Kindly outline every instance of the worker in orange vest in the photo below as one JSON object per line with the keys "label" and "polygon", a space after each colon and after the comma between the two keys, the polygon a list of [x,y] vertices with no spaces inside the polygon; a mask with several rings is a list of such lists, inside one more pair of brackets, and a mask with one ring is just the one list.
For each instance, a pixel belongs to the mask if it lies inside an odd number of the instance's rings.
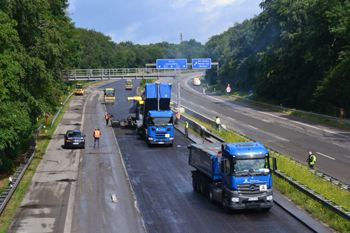
{"label": "worker in orange vest", "polygon": [[94,149],[96,146],[96,140],[98,144],[98,148],[99,146],[99,141],[101,134],[100,130],[97,128],[95,128],[95,130],[93,134],[94,140]]}
{"label": "worker in orange vest", "polygon": [[178,111],[175,115],[175,125],[179,125],[178,124],[180,120],[180,114]]}
{"label": "worker in orange vest", "polygon": [[106,124],[108,127],[109,115],[107,112],[105,116]]}

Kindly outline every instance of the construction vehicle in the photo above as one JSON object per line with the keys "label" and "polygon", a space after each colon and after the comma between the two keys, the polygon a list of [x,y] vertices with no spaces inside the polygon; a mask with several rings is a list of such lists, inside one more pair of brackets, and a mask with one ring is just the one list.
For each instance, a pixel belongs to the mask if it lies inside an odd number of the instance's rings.
{"label": "construction vehicle", "polygon": [[76,86],[75,91],[75,95],[84,95],[84,93],[83,84],[79,83],[77,83]]}
{"label": "construction vehicle", "polygon": [[201,84],[201,82],[199,78],[194,78],[193,85],[198,86],[202,85]]}
{"label": "construction vehicle", "polygon": [[192,172],[192,181],[193,189],[198,192],[209,198],[210,202],[220,202],[226,212],[230,212],[230,210],[259,208],[263,211],[269,211],[273,204],[273,199],[272,180],[269,159],[269,153],[263,145],[257,142],[246,142],[242,143],[216,143],[194,144],[189,145],[189,165],[197,169]]}
{"label": "construction vehicle", "polygon": [[105,104],[114,104],[115,102],[115,92],[114,88],[106,88],[104,91],[104,98]]}
{"label": "construction vehicle", "polygon": [[131,79],[127,79],[125,82],[125,89],[128,90],[132,90],[133,86],[132,80]]}
{"label": "construction vehicle", "polygon": [[128,97],[128,101],[134,100],[134,104],[129,110],[130,115],[127,119],[120,122],[120,126],[134,126],[139,134],[144,137],[149,146],[156,144],[165,144],[173,147],[174,137],[173,113],[170,109],[171,89],[171,84],[167,83],[145,83],[145,89],[140,96],[132,97]]}

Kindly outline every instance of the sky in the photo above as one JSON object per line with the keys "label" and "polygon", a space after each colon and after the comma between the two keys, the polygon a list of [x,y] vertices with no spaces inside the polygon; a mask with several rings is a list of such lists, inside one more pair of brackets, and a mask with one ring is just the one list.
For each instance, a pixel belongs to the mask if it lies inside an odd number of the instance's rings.
{"label": "sky", "polygon": [[220,34],[226,31],[236,23],[241,23],[246,19],[250,19],[263,12],[259,5],[263,0],[146,0],[68,0],[69,6],[68,10],[70,16],[76,27],[90,29],[100,32],[111,37],[112,40],[117,43],[129,41],[135,44],[147,45],[165,41],[169,43],[179,44],[181,30],[183,35],[183,40],[194,39],[204,45],[212,36]]}

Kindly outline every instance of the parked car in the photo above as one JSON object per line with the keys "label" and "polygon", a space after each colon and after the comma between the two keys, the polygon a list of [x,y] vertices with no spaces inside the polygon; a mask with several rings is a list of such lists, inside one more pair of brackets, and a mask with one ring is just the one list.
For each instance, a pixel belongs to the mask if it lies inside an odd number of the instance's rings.
{"label": "parked car", "polygon": [[64,138],[64,144],[65,148],[75,148],[73,147],[85,148],[85,136],[87,135],[82,135],[82,132],[79,130],[68,130],[65,135]]}

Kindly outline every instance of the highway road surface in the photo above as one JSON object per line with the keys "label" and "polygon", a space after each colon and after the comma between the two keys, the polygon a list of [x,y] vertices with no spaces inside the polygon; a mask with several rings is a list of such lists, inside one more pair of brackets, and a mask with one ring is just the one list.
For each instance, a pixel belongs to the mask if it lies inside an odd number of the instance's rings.
{"label": "highway road surface", "polygon": [[[127,96],[135,96],[135,88],[139,82],[135,80],[132,92],[124,89],[124,81],[117,81],[93,85],[87,89],[84,96],[77,96],[70,104],[50,143],[25,196],[13,219],[7,232],[149,232],[312,232],[309,228],[276,205],[267,213],[263,213],[259,210],[238,211],[232,214],[226,214],[219,205],[212,204],[203,196],[193,191],[191,181],[191,167],[187,164],[188,152],[187,145],[193,142],[175,130],[175,145],[171,147],[148,147],[145,141],[135,134],[135,130],[128,128],[122,128],[116,123],[113,127],[105,125],[104,114],[108,111],[116,120],[128,117],[128,110],[132,103],[127,101]],[[63,149],[63,135],[69,129],[81,129],[86,136],[86,149]],[[103,105],[103,91],[104,87],[115,87],[117,102],[113,105]],[[93,148],[92,134],[95,127],[101,128],[101,140],[99,148]],[[112,203],[111,197],[114,193],[117,201]]]}

